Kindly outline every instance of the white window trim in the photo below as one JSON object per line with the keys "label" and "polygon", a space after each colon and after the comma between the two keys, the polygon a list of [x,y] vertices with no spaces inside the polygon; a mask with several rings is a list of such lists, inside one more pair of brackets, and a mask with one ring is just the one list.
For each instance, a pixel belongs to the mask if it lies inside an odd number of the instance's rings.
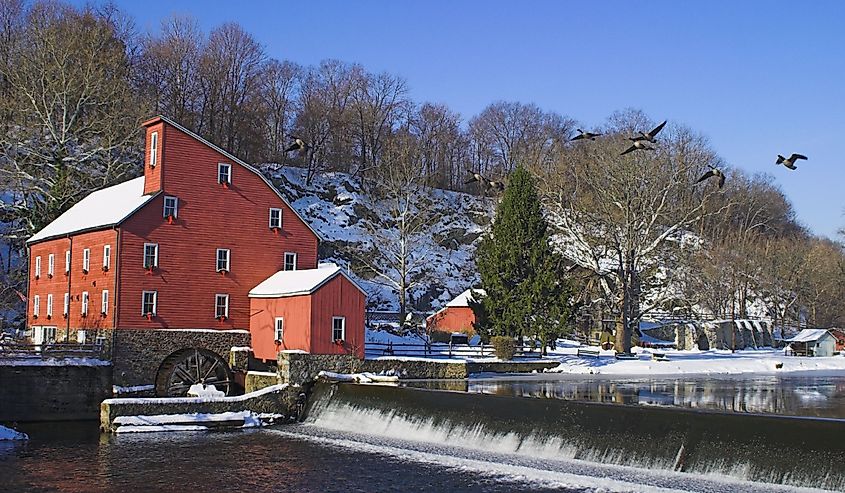
{"label": "white window trim", "polygon": [[110,267],[111,245],[104,245],[103,250],[103,266],[104,270],[108,270]]}
{"label": "white window trim", "polygon": [[71,252],[70,250],[66,250],[65,255],[65,274],[69,274],[70,270],[71,260]]}
{"label": "white window trim", "polygon": [[342,337],[338,340],[345,341],[346,339],[346,318],[341,316],[333,316],[332,319],[332,328],[331,326],[332,334],[332,339],[333,341],[338,339],[334,337],[334,332],[335,320],[341,320],[342,322],[341,333],[342,331]]}
{"label": "white window trim", "polygon": [[101,309],[101,313],[105,315],[108,314],[109,300],[109,291],[107,290],[103,290],[102,293]]}
{"label": "white window trim", "polygon": [[90,296],[89,298],[89,294],[86,290],[82,292],[81,305],[81,314],[83,315],[87,315],[89,306]]}
{"label": "white window trim", "polygon": [[64,296],[63,311],[63,315],[66,316],[69,314],[69,309],[70,297],[69,293],[65,293]]}
{"label": "white window trim", "polygon": [[77,330],[77,343],[80,344],[86,344],[87,339],[87,335],[85,330]]}
{"label": "white window trim", "polygon": [[[230,249],[217,248],[215,258],[215,264],[216,272],[231,272],[231,253]],[[220,268],[220,252],[226,252],[226,256],[225,267]]]}
{"label": "white window trim", "polygon": [[[217,178],[218,184],[224,184],[222,183],[231,184],[232,182],[232,172],[233,168],[231,164],[227,163],[218,163],[218,174]],[[226,167],[228,171],[227,174],[227,178],[225,182],[221,181],[221,172],[224,167]]]}
{"label": "white window trim", "polygon": [[157,164],[158,138],[158,132],[151,132],[150,153],[150,162],[149,160],[150,167],[155,167]]}
{"label": "white window trim", "polygon": [[46,315],[48,318],[52,317],[53,311],[53,295],[48,293],[47,298],[46,311]]}
{"label": "white window trim", "polygon": [[153,264],[151,267],[156,268],[158,267],[159,253],[158,243],[144,243],[143,253],[142,260],[142,265],[145,268],[150,268],[146,265],[147,251],[147,247],[154,247],[154,257]]}
{"label": "white window trim", "polygon": [[283,270],[288,270],[287,267],[287,262],[288,256],[292,256],[293,258],[293,268],[291,269],[290,270],[295,271],[297,270],[297,266],[298,256],[296,252],[285,252],[284,254],[283,265]]}
{"label": "white window trim", "polygon": [[[270,229],[281,229],[282,225],[282,208],[270,208],[269,211],[268,224]],[[278,212],[278,224],[274,225],[273,216],[273,212]]]}
{"label": "white window trim", "polygon": [[173,217],[174,219],[178,217],[178,197],[174,196],[165,196],[163,200],[163,217],[168,217],[167,211],[168,207],[167,206],[168,200],[173,200]]}
{"label": "white window trim", "polygon": [[82,269],[87,272],[90,271],[90,249],[87,248],[83,250],[83,256]]}
{"label": "white window trim", "polygon": [[[149,313],[154,317],[157,313],[157,291],[142,291],[141,316],[145,316]],[[147,294],[152,294],[153,297],[152,310],[151,312],[146,312],[144,309],[144,305],[145,299]]]}
{"label": "white window trim", "polygon": [[227,319],[229,318],[229,295],[222,293],[216,293],[215,296],[215,318],[219,318],[221,315],[217,314],[218,300],[222,297],[224,300],[225,298],[224,313],[222,316]]}
{"label": "white window trim", "polygon": [[48,277],[52,277],[54,275],[55,267],[55,257],[52,253],[48,255]]}
{"label": "white window trim", "polygon": [[[283,342],[284,332],[284,317],[275,317],[274,322],[274,341]],[[281,322],[281,331],[279,328],[279,322]]]}
{"label": "white window trim", "polygon": [[40,295],[34,295],[33,300],[33,316],[37,318],[40,314]]}
{"label": "white window trim", "polygon": [[35,278],[38,279],[41,277],[41,256],[36,256],[35,259]]}

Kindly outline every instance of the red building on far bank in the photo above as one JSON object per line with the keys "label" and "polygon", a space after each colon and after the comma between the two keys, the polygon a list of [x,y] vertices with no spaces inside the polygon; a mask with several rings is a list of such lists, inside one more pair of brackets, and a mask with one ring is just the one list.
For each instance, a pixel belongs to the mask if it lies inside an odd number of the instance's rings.
{"label": "red building on far bank", "polygon": [[[144,123],[146,138],[143,176],[90,194],[28,240],[30,259],[28,326],[36,344],[55,339],[90,341],[102,330],[186,329],[247,330],[251,326],[249,291],[279,271],[317,269],[318,236],[258,170],[165,117],[157,117]],[[357,304],[334,307],[340,312],[359,309]]]}
{"label": "red building on far bank", "polygon": [[470,307],[469,303],[473,298],[473,292],[477,293],[481,296],[485,296],[485,291],[481,289],[468,289],[446,304],[446,306],[426,319],[426,328],[427,332],[435,331],[456,332],[463,332],[469,334],[475,334],[473,324],[476,319],[474,313]]}

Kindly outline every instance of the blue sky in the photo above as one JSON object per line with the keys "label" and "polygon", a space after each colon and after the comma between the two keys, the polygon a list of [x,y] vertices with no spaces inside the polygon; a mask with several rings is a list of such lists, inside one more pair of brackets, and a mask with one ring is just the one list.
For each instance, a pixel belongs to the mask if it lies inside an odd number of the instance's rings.
{"label": "blue sky", "polygon": [[[152,0],[116,3],[136,19],[139,30],[155,32],[161,20],[175,13],[193,15],[206,30],[226,21],[237,21],[256,37],[273,57],[310,65],[329,57],[363,64],[369,71],[388,71],[408,78],[413,100],[444,102],[468,119],[495,100],[528,101],[575,118],[589,126],[601,124],[612,111],[632,107],[644,110],[655,120],[665,119],[687,125],[706,135],[727,163],[750,172],[768,172],[794,203],[800,221],[817,234],[831,236],[845,224],[845,168],[837,150],[845,130],[845,2],[679,1],[547,2],[447,1],[239,2]],[[811,159],[793,172],[773,164],[777,154],[804,153]]]}

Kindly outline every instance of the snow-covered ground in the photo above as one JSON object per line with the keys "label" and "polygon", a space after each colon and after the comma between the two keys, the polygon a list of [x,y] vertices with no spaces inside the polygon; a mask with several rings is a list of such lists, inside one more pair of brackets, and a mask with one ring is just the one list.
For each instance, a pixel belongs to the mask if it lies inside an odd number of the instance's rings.
{"label": "snow-covered ground", "polygon": [[26,440],[29,438],[25,433],[19,432],[13,429],[0,425],[0,441],[9,440]]}

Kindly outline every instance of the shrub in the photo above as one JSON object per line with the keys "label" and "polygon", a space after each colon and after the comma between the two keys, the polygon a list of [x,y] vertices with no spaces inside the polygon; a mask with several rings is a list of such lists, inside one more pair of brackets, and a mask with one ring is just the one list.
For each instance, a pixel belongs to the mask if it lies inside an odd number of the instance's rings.
{"label": "shrub", "polygon": [[509,360],[513,359],[516,347],[515,341],[513,337],[503,336],[495,336],[491,338],[491,342],[494,347],[496,357],[502,360]]}
{"label": "shrub", "polygon": [[442,331],[436,330],[432,330],[429,335],[431,343],[450,343],[451,332]]}

